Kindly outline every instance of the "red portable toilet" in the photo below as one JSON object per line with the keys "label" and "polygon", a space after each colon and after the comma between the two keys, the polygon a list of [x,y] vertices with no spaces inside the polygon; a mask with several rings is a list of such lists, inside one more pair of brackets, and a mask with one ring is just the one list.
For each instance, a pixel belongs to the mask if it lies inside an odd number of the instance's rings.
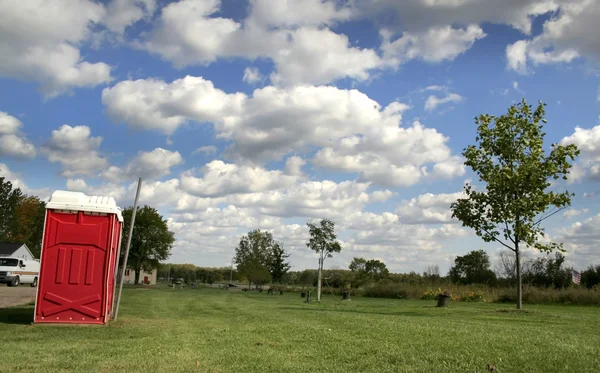
{"label": "red portable toilet", "polygon": [[115,268],[121,241],[123,219],[121,211],[112,197],[90,196],[78,192],[62,191],[55,191],[46,205],[45,222],[40,259],[40,269],[33,322],[41,323],[105,324],[109,321],[113,301],[115,282]]}

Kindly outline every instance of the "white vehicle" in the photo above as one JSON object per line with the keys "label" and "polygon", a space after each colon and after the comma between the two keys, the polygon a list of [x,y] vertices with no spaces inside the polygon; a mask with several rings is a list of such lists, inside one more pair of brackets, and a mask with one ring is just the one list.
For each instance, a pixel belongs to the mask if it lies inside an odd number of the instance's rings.
{"label": "white vehicle", "polygon": [[40,267],[40,262],[37,260],[25,260],[20,258],[4,257],[0,257],[0,283],[5,283],[9,286],[17,286],[21,284],[29,284],[33,287],[37,286]]}

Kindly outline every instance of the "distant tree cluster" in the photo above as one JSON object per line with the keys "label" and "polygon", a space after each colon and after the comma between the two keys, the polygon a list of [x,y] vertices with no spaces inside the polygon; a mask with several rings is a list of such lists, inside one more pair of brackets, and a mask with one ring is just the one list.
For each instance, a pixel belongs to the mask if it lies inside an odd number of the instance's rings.
{"label": "distant tree cluster", "polygon": [[[217,268],[201,267],[191,264],[172,264],[168,263],[159,265],[157,276],[161,281],[174,281],[182,278],[186,284],[199,283],[211,284],[221,282],[225,280],[229,280],[230,272],[230,267]],[[233,270],[233,280],[241,282],[244,279],[239,278],[237,272]]]}
{"label": "distant tree cluster", "polygon": [[480,284],[495,285],[496,281],[496,274],[490,269],[491,265],[488,254],[482,250],[473,251],[463,256],[457,256],[454,263],[449,272],[449,277],[453,283],[464,284]]}
{"label": "distant tree cluster", "polygon": [[39,258],[44,225],[45,207],[45,202],[35,196],[27,195],[23,194],[20,188],[15,188],[11,182],[0,176],[0,242],[17,243],[25,243],[35,257]]}
{"label": "distant tree cluster", "polygon": [[373,259],[367,260],[363,258],[354,257],[349,266],[350,271],[355,274],[355,279],[354,281],[357,286],[361,286],[368,283],[375,282],[388,278],[389,272],[386,266],[382,261]]}
{"label": "distant tree cluster", "polygon": [[238,273],[246,278],[250,286],[254,284],[260,287],[269,282],[279,283],[290,268],[290,264],[285,260],[290,256],[285,251],[282,243],[275,240],[269,231],[253,230],[241,238],[239,243],[235,250],[235,254],[234,261],[237,267]]}

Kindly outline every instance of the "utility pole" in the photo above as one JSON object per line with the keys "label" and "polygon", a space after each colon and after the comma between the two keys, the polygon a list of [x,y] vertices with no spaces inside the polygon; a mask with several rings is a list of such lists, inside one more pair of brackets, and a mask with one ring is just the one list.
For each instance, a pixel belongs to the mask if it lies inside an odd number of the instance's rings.
{"label": "utility pole", "polygon": [[234,256],[231,261],[230,274],[230,285],[232,282],[232,274],[233,266],[233,262],[235,258]]}
{"label": "utility pole", "polygon": [[122,292],[125,271],[127,267],[128,256],[132,237],[136,215],[139,196],[142,183],[142,179],[140,176],[138,183],[132,214],[127,241],[123,265],[121,273],[121,277],[119,287],[118,297],[116,301],[116,307],[114,315],[114,320],[117,321],[119,308]]}

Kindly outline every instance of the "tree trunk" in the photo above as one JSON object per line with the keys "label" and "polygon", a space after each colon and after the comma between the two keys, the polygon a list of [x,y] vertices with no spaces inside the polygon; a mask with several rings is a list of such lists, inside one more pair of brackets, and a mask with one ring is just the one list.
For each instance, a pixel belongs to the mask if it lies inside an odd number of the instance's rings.
{"label": "tree trunk", "polygon": [[317,300],[319,302],[321,301],[322,285],[322,275],[323,261],[323,257],[324,253],[322,249],[321,254],[321,256],[319,261],[318,278]]}
{"label": "tree trunk", "polygon": [[134,284],[137,285],[139,284],[139,280],[141,272],[141,270],[140,269],[136,269],[135,272],[135,280]]}
{"label": "tree trunk", "polygon": [[516,266],[517,288],[517,309],[520,310],[522,309],[522,286],[521,271],[520,260],[519,241],[515,239],[515,244]]}

